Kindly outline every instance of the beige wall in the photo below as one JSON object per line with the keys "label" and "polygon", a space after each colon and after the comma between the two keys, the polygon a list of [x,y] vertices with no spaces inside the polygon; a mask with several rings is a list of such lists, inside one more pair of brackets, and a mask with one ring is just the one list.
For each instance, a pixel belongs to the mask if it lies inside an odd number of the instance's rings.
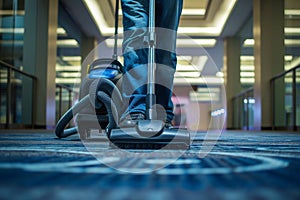
{"label": "beige wall", "polygon": [[[179,101],[185,105],[184,107],[186,115],[187,128],[191,130],[198,131],[206,131],[209,127],[209,125],[211,121],[210,113],[211,109],[211,104],[209,103],[202,103],[190,101],[189,97],[189,93],[193,90],[190,86],[175,86],[173,92],[176,96],[178,100]],[[176,101],[173,103],[176,104]]]}

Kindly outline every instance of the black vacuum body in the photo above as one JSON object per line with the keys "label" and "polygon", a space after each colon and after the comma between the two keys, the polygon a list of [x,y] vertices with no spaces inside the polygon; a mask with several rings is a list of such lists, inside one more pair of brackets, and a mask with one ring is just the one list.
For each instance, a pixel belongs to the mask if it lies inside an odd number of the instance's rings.
{"label": "black vacuum body", "polygon": [[[102,101],[101,98],[97,97],[97,92],[100,90],[106,90],[106,94],[111,98],[111,93],[115,90],[119,90],[115,86],[117,82],[118,82],[122,75],[122,64],[118,61],[114,59],[104,58],[94,60],[89,66],[87,75],[83,81],[80,90],[79,99],[81,99],[88,95],[90,96],[90,103],[78,113],[76,120],[78,131],[81,139],[89,139],[91,130],[105,130],[109,123],[109,118],[107,110]],[[99,89],[99,86],[103,88],[105,89]]]}

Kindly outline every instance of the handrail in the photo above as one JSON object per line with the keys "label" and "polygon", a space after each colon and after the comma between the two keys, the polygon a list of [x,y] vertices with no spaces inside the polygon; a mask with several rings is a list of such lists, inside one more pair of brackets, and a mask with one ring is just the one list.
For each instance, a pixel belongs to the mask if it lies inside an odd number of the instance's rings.
{"label": "handrail", "polygon": [[59,104],[58,111],[58,117],[60,118],[62,115],[62,89],[63,89],[67,90],[68,94],[68,108],[71,108],[72,106],[72,93],[77,94],[78,96],[78,92],[67,86],[60,84],[56,84],[56,88],[60,89],[59,90],[59,96],[58,94],[59,98],[58,103]]}
{"label": "handrail", "polygon": [[[297,130],[296,117],[297,117],[296,114],[297,99],[296,83],[296,72],[299,68],[300,70],[300,64],[275,76],[270,80],[272,96],[271,103],[273,112],[275,112],[275,81],[280,78],[284,77],[285,75],[292,72],[292,107],[293,125],[293,130],[295,131]],[[272,116],[272,129],[274,129],[276,128],[275,121],[275,113],[273,113]]]}
{"label": "handrail", "polygon": [[37,77],[21,70],[18,68],[12,65],[0,60],[0,64],[2,68],[3,67],[7,69],[7,83],[6,106],[6,119],[5,126],[6,128],[10,128],[11,124],[10,120],[11,116],[11,104],[12,92],[11,85],[12,83],[11,78],[12,80],[11,72],[14,71],[21,74],[22,75],[31,79],[32,79],[32,110],[31,127],[34,127],[35,117],[35,98]]}
{"label": "handrail", "polygon": [[297,70],[299,67],[300,69],[300,64],[292,68],[281,73],[280,73],[272,78],[271,77],[271,81],[275,81],[274,80],[282,77],[287,74]]}
{"label": "handrail", "polygon": [[[237,94],[231,99],[232,103],[232,113],[235,113],[234,111],[235,107],[233,106],[235,101],[238,100],[240,99],[238,98],[243,98],[242,101],[242,103],[244,103],[244,99],[250,97],[250,92],[251,94],[254,90],[254,88],[252,87],[250,87]],[[245,125],[247,130],[250,130],[249,117],[249,101],[247,101],[246,104],[247,104],[246,108],[246,112],[244,116],[245,116],[245,120],[246,124],[243,123],[242,127],[236,127],[239,128],[243,128]],[[244,117],[240,116],[238,116],[238,122],[239,126],[241,123],[241,119]],[[234,114],[232,116],[233,120],[232,118],[233,123],[235,122],[235,118]],[[238,112],[239,114],[240,115],[242,113]],[[238,110],[239,112],[239,107]]]}
{"label": "handrail", "polygon": [[[300,69],[300,65],[298,65],[290,69],[280,73],[270,79],[271,86],[271,90],[272,96],[271,101],[272,108],[273,108],[271,112],[275,112],[275,81],[280,78],[281,78],[290,73],[292,73],[292,88],[293,86],[292,93],[292,97],[293,101],[292,106],[293,125],[293,130],[297,130],[296,117],[297,96],[296,95],[296,71]],[[254,91],[254,88],[252,87],[249,88],[237,94],[232,98],[232,102],[236,102],[240,98],[245,97],[243,98],[248,98],[250,93]],[[272,128],[275,129],[275,113],[270,114],[273,116],[272,123]],[[247,121],[248,119],[247,118],[248,116],[246,114],[246,122],[248,123]],[[233,116],[233,123],[235,119],[233,114]],[[248,109],[248,106],[245,107]],[[247,125],[247,130],[248,128],[248,124]],[[247,100],[247,104],[249,103]],[[248,110],[245,111],[248,112]],[[240,118],[237,119],[240,120]],[[231,108],[234,109],[236,108]]]}
{"label": "handrail", "polygon": [[232,98],[235,99],[240,97],[245,96],[245,94],[252,92],[253,92],[254,88],[252,87],[250,87],[237,94]]}
{"label": "handrail", "polygon": [[23,75],[33,79],[36,80],[37,80],[37,77],[21,70],[18,68],[5,62],[0,60],[0,64],[4,65],[7,69],[10,69],[19,73]]}
{"label": "handrail", "polygon": [[55,85],[59,88],[62,88],[68,91],[70,91],[76,93],[78,92],[69,87],[65,85],[61,84],[56,83],[58,84]]}

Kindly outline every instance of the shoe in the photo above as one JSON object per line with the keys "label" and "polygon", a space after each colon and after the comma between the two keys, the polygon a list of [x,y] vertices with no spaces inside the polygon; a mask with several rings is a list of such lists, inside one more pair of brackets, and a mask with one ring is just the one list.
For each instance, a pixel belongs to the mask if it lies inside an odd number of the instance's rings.
{"label": "shoe", "polygon": [[128,127],[132,127],[136,126],[137,122],[141,120],[145,120],[145,115],[142,113],[132,113],[128,115],[121,121],[121,122],[119,126],[120,127],[124,127],[122,128]]}

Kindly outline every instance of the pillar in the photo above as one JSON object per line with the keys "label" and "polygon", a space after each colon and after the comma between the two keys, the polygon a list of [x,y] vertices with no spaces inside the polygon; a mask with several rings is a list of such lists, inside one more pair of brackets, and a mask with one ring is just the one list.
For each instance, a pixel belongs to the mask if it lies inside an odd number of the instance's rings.
{"label": "pillar", "polygon": [[36,76],[37,80],[35,97],[32,101],[34,102],[32,109],[29,103],[32,91],[24,91],[25,92],[23,103],[23,119],[27,120],[34,116],[34,123],[36,127],[44,128],[48,128],[50,129],[54,127],[56,122],[55,119],[56,108],[55,101],[55,97],[56,83],[55,85],[56,72],[55,68],[56,64],[56,51],[57,47],[56,43],[57,39],[58,9],[58,0],[27,0],[25,3],[25,23],[24,44],[23,59],[24,71],[25,71]]}
{"label": "pillar", "polygon": [[[271,105],[272,96],[271,91],[270,79],[284,70],[284,56],[285,52],[284,45],[284,0],[254,0],[253,16],[254,22],[253,30],[255,43],[254,47],[255,65],[255,73],[254,96],[255,100],[254,111],[254,128],[258,130],[265,129],[271,129],[274,111]],[[284,96],[283,94],[276,97],[276,101],[280,102],[283,101]],[[275,115],[280,115],[277,111]]]}
{"label": "pillar", "polygon": [[225,85],[227,104],[227,111],[226,128],[229,129],[235,129],[234,124],[233,117],[234,115],[233,110],[234,112],[233,106],[234,108],[233,101],[233,97],[241,91],[240,74],[240,62],[241,46],[241,42],[239,37],[230,37],[225,39],[224,44],[224,71]]}
{"label": "pillar", "polygon": [[[81,50],[81,59],[83,63],[85,60],[86,59],[90,59],[86,62],[88,63],[94,60],[94,55],[92,57],[91,54],[89,53],[93,52],[94,53],[94,51],[93,51],[96,47],[97,43],[96,39],[94,37],[90,37],[82,35],[81,38],[81,42],[80,46]],[[82,66],[81,73],[81,80],[83,80],[85,76],[86,78],[87,73],[87,69],[85,68],[88,66],[83,64]],[[87,58],[90,55],[91,57]]]}

